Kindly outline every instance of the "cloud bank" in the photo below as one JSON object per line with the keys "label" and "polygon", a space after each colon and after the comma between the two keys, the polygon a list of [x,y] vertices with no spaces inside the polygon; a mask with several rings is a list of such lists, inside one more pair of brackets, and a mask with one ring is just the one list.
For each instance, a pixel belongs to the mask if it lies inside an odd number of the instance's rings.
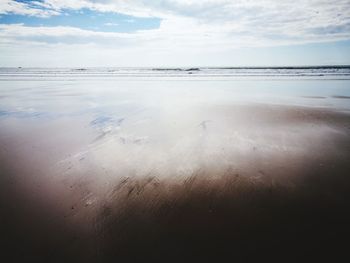
{"label": "cloud bank", "polygon": [[[118,58],[131,56],[135,60],[138,56],[145,57],[145,52],[153,56],[161,64],[161,58],[170,58],[166,55],[176,54],[185,57],[191,54],[206,54],[228,52],[242,48],[256,48],[328,42],[346,40],[350,40],[350,1],[346,0],[333,1],[329,0],[312,0],[308,1],[292,0],[279,1],[275,0],[248,0],[244,1],[212,0],[197,1],[187,0],[172,0],[154,1],[138,0],[132,1],[110,0],[100,0],[92,1],[88,0],[68,1],[51,0],[18,2],[5,0],[0,3],[0,15],[20,15],[29,17],[42,17],[48,20],[52,17],[65,15],[68,11],[90,10],[96,13],[115,13],[131,16],[136,18],[143,17],[160,19],[159,27],[148,29],[136,29],[132,32],[104,32],[100,30],[90,30],[77,26],[48,26],[44,23],[39,26],[31,26],[24,23],[0,23],[0,54],[17,51],[17,54],[30,50],[34,52],[43,52],[47,48],[53,48],[63,55],[73,48],[85,49],[83,53],[100,55],[107,52]],[[118,21],[113,21],[105,26],[110,28],[112,24],[118,25]],[[123,65],[118,62],[110,65]],[[7,53],[6,59],[12,59]],[[145,64],[140,60],[139,64]]]}

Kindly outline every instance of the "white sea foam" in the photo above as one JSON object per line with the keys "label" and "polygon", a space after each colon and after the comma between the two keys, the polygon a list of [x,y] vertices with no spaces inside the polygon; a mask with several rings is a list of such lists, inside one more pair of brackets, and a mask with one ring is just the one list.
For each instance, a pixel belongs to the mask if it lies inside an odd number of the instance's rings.
{"label": "white sea foam", "polygon": [[106,79],[121,78],[174,78],[174,77],[190,79],[195,78],[211,79],[252,78],[291,78],[295,77],[299,78],[328,79],[350,79],[350,66],[319,66],[315,67],[221,67],[179,68],[88,68],[0,68],[0,79],[2,80],[11,78],[24,79],[28,80],[33,79],[45,79],[100,78]]}

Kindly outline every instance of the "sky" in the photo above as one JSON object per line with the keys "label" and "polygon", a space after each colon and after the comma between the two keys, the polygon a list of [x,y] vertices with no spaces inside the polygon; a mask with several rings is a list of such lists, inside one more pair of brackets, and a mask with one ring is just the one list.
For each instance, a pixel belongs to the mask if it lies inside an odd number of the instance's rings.
{"label": "sky", "polygon": [[183,0],[43,0],[29,1],[0,0],[0,66],[45,67],[92,67],[96,66],[117,67],[129,67],[214,66],[290,66],[313,65],[350,65],[350,0]]}

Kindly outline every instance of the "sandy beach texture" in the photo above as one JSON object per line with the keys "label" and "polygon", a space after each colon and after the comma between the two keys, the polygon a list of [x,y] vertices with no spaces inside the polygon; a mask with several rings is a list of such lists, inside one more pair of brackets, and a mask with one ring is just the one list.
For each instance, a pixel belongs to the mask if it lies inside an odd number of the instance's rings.
{"label": "sandy beach texture", "polygon": [[[10,119],[3,120],[0,132],[0,165],[1,251],[12,262],[207,262],[242,262],[266,260],[278,262],[313,262],[321,260],[337,261],[347,255],[350,215],[350,116],[348,112],[325,108],[260,104],[212,104],[187,111],[185,107],[154,121],[146,118],[128,126],[128,119],[100,120],[78,122],[63,118],[47,122]],[[98,132],[87,132],[84,127],[113,121],[113,128],[99,125]]]}

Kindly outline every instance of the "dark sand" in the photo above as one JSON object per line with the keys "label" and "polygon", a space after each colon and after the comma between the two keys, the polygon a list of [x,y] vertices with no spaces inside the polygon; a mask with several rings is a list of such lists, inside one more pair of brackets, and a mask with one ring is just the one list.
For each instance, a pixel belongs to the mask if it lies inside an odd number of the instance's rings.
{"label": "dark sand", "polygon": [[[261,106],[222,106],[202,112],[208,122],[195,124],[204,132],[212,127],[211,123],[224,123],[218,132],[214,132],[208,140],[218,139],[230,132],[243,136],[237,147],[219,154],[212,149],[199,159],[192,159],[192,155],[184,159],[197,162],[195,167],[180,174],[173,166],[151,170],[133,176],[131,172],[113,178],[113,169],[107,172],[91,161],[88,156],[79,156],[69,161],[64,170],[55,168],[55,161],[61,159],[58,148],[75,147],[71,144],[85,144],[84,137],[77,142],[76,138],[55,136],[43,144],[32,144],[42,148],[37,151],[22,146],[25,139],[37,140],[41,135],[29,129],[25,134],[19,130],[8,132],[2,130],[0,140],[1,145],[0,166],[1,256],[8,262],[225,262],[339,262],[341,258],[348,258],[348,241],[350,234],[350,114],[331,110],[296,107],[259,105]],[[170,154],[170,160],[179,165],[183,159],[176,159]],[[89,163],[82,166],[73,165],[75,161]],[[102,154],[104,150],[100,148],[94,151]],[[139,160],[135,160],[135,167],[140,166]]]}

